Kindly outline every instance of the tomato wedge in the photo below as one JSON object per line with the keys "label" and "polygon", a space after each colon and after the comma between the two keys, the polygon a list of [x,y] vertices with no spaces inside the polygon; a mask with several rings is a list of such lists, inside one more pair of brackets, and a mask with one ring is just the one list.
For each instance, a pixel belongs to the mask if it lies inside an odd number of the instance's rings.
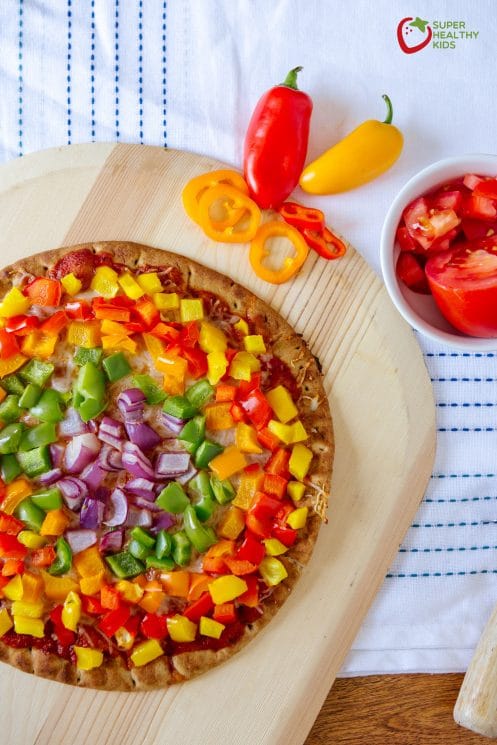
{"label": "tomato wedge", "polygon": [[456,248],[431,255],[425,266],[425,273],[433,296],[442,314],[458,330],[470,336],[486,338],[497,337],[497,237],[461,244]]}
{"label": "tomato wedge", "polygon": [[430,292],[427,280],[423,268],[415,255],[405,252],[401,252],[397,260],[396,271],[398,278],[406,284],[406,286],[415,292],[426,294]]}

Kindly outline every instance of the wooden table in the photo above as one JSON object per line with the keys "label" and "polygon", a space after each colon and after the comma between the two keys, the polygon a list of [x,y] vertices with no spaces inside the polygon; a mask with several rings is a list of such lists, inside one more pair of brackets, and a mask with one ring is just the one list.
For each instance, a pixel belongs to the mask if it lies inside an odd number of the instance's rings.
{"label": "wooden table", "polygon": [[452,711],[463,678],[462,674],[431,675],[427,674],[410,675],[391,675],[350,678],[340,678],[336,680],[305,743],[307,745],[439,745],[487,745],[492,741],[458,726],[453,720]]}

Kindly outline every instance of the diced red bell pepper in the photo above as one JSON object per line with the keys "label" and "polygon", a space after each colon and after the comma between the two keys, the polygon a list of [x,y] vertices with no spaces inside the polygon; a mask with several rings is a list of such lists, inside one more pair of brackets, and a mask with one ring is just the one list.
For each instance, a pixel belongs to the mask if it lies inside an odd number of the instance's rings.
{"label": "diced red bell pepper", "polygon": [[125,625],[129,618],[131,613],[130,609],[127,605],[123,605],[114,610],[110,610],[98,623],[98,627],[106,636],[111,637],[120,628]]}
{"label": "diced red bell pepper", "polygon": [[170,344],[178,341],[180,335],[179,331],[170,325],[160,320],[150,331],[151,334],[165,341]]}
{"label": "diced red bell pepper", "polygon": [[0,557],[4,558],[23,559],[27,556],[28,550],[24,545],[19,542],[15,535],[8,534],[0,534]]}
{"label": "diced red bell pepper", "polygon": [[60,643],[64,646],[69,646],[75,642],[76,638],[76,634],[65,627],[62,621],[62,615],[63,605],[56,605],[51,611],[49,615],[51,621],[54,627],[54,631]]}
{"label": "diced red bell pepper", "polygon": [[134,305],[136,301],[130,298],[125,295],[117,295],[116,297],[112,298],[95,297],[92,301],[92,306],[94,310],[98,307],[131,309]]}
{"label": "diced red bell pepper", "polygon": [[100,600],[101,604],[104,609],[112,610],[116,610],[121,606],[122,602],[122,598],[117,589],[109,585],[102,585],[100,592]]}
{"label": "diced red bell pepper", "polygon": [[[235,357],[239,350],[229,347],[227,347],[225,351],[225,355],[228,362],[230,364],[234,357]],[[228,370],[227,375],[229,375],[229,371]]]}
{"label": "diced red bell pepper", "polygon": [[278,524],[274,524],[271,533],[273,537],[277,539],[287,547],[291,546],[295,543],[298,534],[297,530],[284,526]]}
{"label": "diced red bell pepper", "polygon": [[38,567],[38,568],[50,566],[54,561],[56,557],[56,553],[52,545],[48,545],[41,548],[35,550],[31,553],[30,557],[31,563],[34,567]]}
{"label": "diced red bell pepper", "polygon": [[5,319],[5,330],[18,336],[24,336],[30,333],[39,326],[39,321],[36,316],[22,315],[18,315],[7,319]]}
{"label": "diced red bell pepper", "polygon": [[234,402],[230,408],[230,413],[232,417],[235,422],[245,421],[246,417],[245,418],[245,413],[243,409],[240,404]]}
{"label": "diced red bell pepper", "polygon": [[124,625],[124,628],[135,638],[138,633],[138,630],[140,626],[142,618],[138,613],[130,616],[128,620]]}
{"label": "diced red bell pepper", "polygon": [[280,447],[280,442],[279,438],[275,435],[267,428],[262,429],[257,431],[257,439],[260,444],[265,448],[273,452]]}
{"label": "diced red bell pepper", "polygon": [[289,473],[288,466],[290,458],[290,452],[282,448],[280,448],[273,452],[265,465],[264,469],[267,473],[271,473],[282,477],[288,479],[290,475]]}
{"label": "diced red bell pepper", "polygon": [[0,328],[0,359],[7,359],[11,357],[15,354],[19,352],[19,348],[18,343],[16,337],[13,333],[10,333],[3,328]]}
{"label": "diced red bell pepper", "polygon": [[198,342],[200,334],[199,324],[195,321],[192,321],[185,324],[182,329],[180,333],[179,342],[180,346],[185,347],[194,347]]}
{"label": "diced red bell pepper", "polygon": [[280,500],[286,495],[288,480],[279,475],[270,473],[265,473],[262,488],[264,492]]}
{"label": "diced red bell pepper", "polygon": [[233,575],[239,576],[243,576],[251,574],[257,570],[257,564],[251,562],[246,560],[242,560],[228,556],[224,557],[224,561]]}
{"label": "diced red bell pepper", "polygon": [[198,348],[183,348],[182,355],[187,361],[189,374],[195,379],[205,376],[208,370],[207,356],[205,352]]}
{"label": "diced red bell pepper", "polygon": [[24,561],[19,559],[7,559],[3,565],[1,574],[5,577],[12,577],[17,574],[22,574],[24,570]]}
{"label": "diced red bell pepper", "polygon": [[255,493],[255,496],[248,511],[258,517],[272,516],[270,517],[275,517],[281,508],[281,502],[273,497],[261,491]]}
{"label": "diced red bell pepper", "polygon": [[81,595],[82,607],[84,612],[90,615],[104,615],[105,611],[98,598],[90,596],[85,595]]}
{"label": "diced red bell pepper", "polygon": [[124,323],[129,323],[131,316],[131,312],[128,308],[115,307],[101,304],[93,305],[95,316],[96,319],[103,320],[109,320]]}
{"label": "diced red bell pepper", "polygon": [[225,603],[214,606],[213,619],[223,624],[227,625],[235,622],[237,619],[236,609],[235,608],[234,603]]}
{"label": "diced red bell pepper", "polygon": [[69,302],[65,304],[65,311],[69,318],[75,320],[89,320],[94,318],[94,313],[89,303],[83,300],[75,301]]}
{"label": "diced red bell pepper", "polygon": [[25,286],[23,292],[31,300],[33,304],[41,306],[59,306],[62,294],[62,284],[57,280],[51,279],[44,277],[38,277]]}
{"label": "diced red bell pepper", "polygon": [[64,310],[58,311],[48,319],[41,324],[40,330],[45,334],[49,336],[58,336],[63,329],[67,326],[69,319]]}
{"label": "diced red bell pepper", "polygon": [[183,613],[190,621],[197,623],[200,619],[201,616],[208,616],[211,612],[214,606],[210,592],[204,592],[198,599],[187,606]]}
{"label": "diced red bell pepper", "polygon": [[163,639],[168,635],[167,620],[167,616],[154,613],[147,613],[143,618],[140,627],[144,636],[149,639]]}
{"label": "diced red bell pepper", "polygon": [[154,303],[150,298],[144,296],[138,300],[133,308],[133,314],[137,316],[140,322],[144,324],[146,330],[150,329],[160,322],[160,315],[159,311]]}
{"label": "diced red bell pepper", "polygon": [[212,574],[225,574],[229,572],[223,558],[219,557],[210,557],[204,556],[202,561],[202,565],[203,571]]}
{"label": "diced red bell pepper", "polygon": [[259,585],[257,576],[249,575],[251,576],[245,576],[244,579],[247,584],[247,591],[237,598],[237,603],[250,607],[256,607],[259,603]]}
{"label": "diced red bell pepper", "polygon": [[237,397],[236,395],[237,400],[242,400],[248,397],[252,391],[256,389],[260,389],[261,373],[253,373],[249,381],[241,380],[238,387]]}
{"label": "diced red bell pepper", "polygon": [[258,566],[265,556],[265,545],[254,534],[249,531],[246,531],[242,542],[235,555],[235,558],[242,561],[248,561]]}
{"label": "diced red bell pepper", "polygon": [[13,516],[6,513],[0,510],[0,533],[7,533],[12,535],[16,535],[25,528],[24,523]]}
{"label": "diced red bell pepper", "polygon": [[272,415],[272,409],[263,393],[259,390],[255,389],[244,399],[240,401],[240,404],[247,416],[252,423],[258,430],[266,427]]}
{"label": "diced red bell pepper", "polygon": [[284,500],[284,501],[280,503],[280,507],[275,516],[275,517],[279,524],[285,525],[288,516],[295,508],[294,504],[288,500]]}

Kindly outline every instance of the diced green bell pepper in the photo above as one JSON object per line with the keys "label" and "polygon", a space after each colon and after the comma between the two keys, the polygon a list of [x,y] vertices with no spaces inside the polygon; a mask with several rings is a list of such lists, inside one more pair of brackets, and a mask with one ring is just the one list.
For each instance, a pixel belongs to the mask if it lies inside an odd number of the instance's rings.
{"label": "diced green bell pepper", "polygon": [[194,460],[196,468],[205,469],[213,458],[220,454],[225,449],[219,444],[205,439],[199,446],[195,453]]}
{"label": "diced green bell pepper", "polygon": [[49,573],[56,576],[64,574],[68,572],[72,565],[72,551],[67,541],[61,536],[57,540],[55,545],[56,553],[56,558],[48,569]]}
{"label": "diced green bell pepper", "polygon": [[216,477],[212,475],[210,479],[211,486],[213,494],[217,501],[222,505],[226,504],[234,499],[236,493],[234,487],[228,479],[224,480],[220,480]]}
{"label": "diced green bell pepper", "polygon": [[33,503],[42,509],[47,511],[61,508],[63,504],[62,496],[59,489],[54,486],[38,492],[31,495],[31,499]]}
{"label": "diced green bell pepper", "polygon": [[137,386],[145,395],[148,404],[153,405],[161,403],[167,398],[166,392],[158,386],[150,376],[145,374],[137,374],[132,377],[133,384]]}
{"label": "diced green bell pepper", "polygon": [[125,356],[122,352],[116,352],[103,360],[102,364],[106,374],[110,382],[115,382],[126,376],[131,372],[131,368]]}
{"label": "diced green bell pepper", "polygon": [[27,527],[34,532],[39,533],[45,517],[45,512],[28,497],[17,506],[14,512],[15,516],[23,522],[24,522]]}
{"label": "diced green bell pepper", "polygon": [[79,366],[85,365],[86,363],[90,362],[97,366],[100,364],[102,357],[103,352],[102,348],[94,347],[96,348],[90,348],[78,347],[74,356],[74,362]]}
{"label": "diced green bell pepper", "polygon": [[151,549],[144,545],[139,541],[135,539],[132,539],[129,544],[127,548],[128,552],[135,558],[141,561],[145,561],[146,557],[151,554]]}
{"label": "diced green bell pepper", "polygon": [[182,566],[188,565],[191,559],[192,546],[184,530],[180,530],[172,535],[172,550],[171,554],[173,559],[177,565]]}
{"label": "diced green bell pepper", "polygon": [[33,383],[29,383],[24,390],[19,400],[19,406],[25,409],[29,409],[37,404],[42,394],[42,388],[37,384]]}
{"label": "diced green bell pepper", "polygon": [[128,551],[124,551],[104,557],[113,574],[120,578],[125,578],[134,577],[144,572],[145,568],[144,564],[136,558]]}
{"label": "diced green bell pepper", "polygon": [[15,423],[5,426],[0,432],[0,453],[2,455],[15,453],[18,451],[22,436],[25,430],[25,425],[21,423]]}
{"label": "diced green bell pepper", "polygon": [[172,550],[172,538],[170,534],[166,531],[162,529],[158,532],[156,540],[155,549],[155,554],[158,559],[162,559],[169,556]]}
{"label": "diced green bell pepper", "polygon": [[194,509],[197,516],[201,522],[207,521],[212,515],[216,509],[217,503],[214,499],[208,496],[202,496],[194,505]]}
{"label": "diced green bell pepper", "polygon": [[145,562],[146,568],[153,568],[160,569],[164,571],[170,571],[174,569],[175,565],[174,560],[170,557],[158,558],[154,555],[146,556]]}
{"label": "diced green bell pepper", "polygon": [[179,439],[183,447],[188,453],[193,454],[204,439],[205,437],[205,425],[206,419],[204,415],[196,415],[186,423],[179,435]]}
{"label": "diced green bell pepper", "polygon": [[188,388],[185,394],[186,398],[198,409],[205,405],[213,396],[215,391],[214,387],[209,382],[207,379],[201,379]]}
{"label": "diced green bell pepper", "polygon": [[0,404],[0,422],[7,424],[17,421],[21,415],[22,411],[19,405],[19,396],[10,393]]}
{"label": "diced green bell pepper", "polygon": [[44,422],[56,423],[62,421],[64,417],[61,407],[62,400],[60,395],[55,389],[48,389],[43,392],[38,402],[30,410],[30,414]]}
{"label": "diced green bell pepper", "polygon": [[194,508],[199,519],[204,522],[212,516],[216,506],[209,476],[206,471],[200,471],[188,484],[188,488],[201,498],[195,503]]}
{"label": "diced green bell pepper", "polygon": [[163,407],[163,412],[180,419],[189,419],[199,412],[195,406],[184,396],[178,395],[176,396],[169,396],[165,401]]}
{"label": "diced green bell pepper", "polygon": [[13,394],[20,396],[23,394],[24,388],[24,384],[17,375],[13,374],[2,379],[1,385],[8,393]]}
{"label": "diced green bell pepper", "polygon": [[80,415],[81,419],[86,422],[100,414],[106,408],[105,391],[105,377],[103,371],[98,368],[91,362],[88,362],[80,368],[78,376],[73,388],[73,404]]}
{"label": "diced green bell pepper", "polygon": [[217,542],[217,538],[213,529],[206,527],[201,524],[193,506],[189,505],[184,511],[183,520],[183,528],[189,540],[199,553],[203,553],[211,546]]}
{"label": "diced green bell pepper", "polygon": [[32,359],[18,372],[21,379],[28,383],[36,383],[37,385],[44,386],[53,374],[55,368],[53,364],[36,359]]}
{"label": "diced green bell pepper", "polygon": [[132,538],[136,540],[144,546],[149,549],[153,549],[155,546],[155,538],[150,533],[145,530],[140,526],[135,526],[131,531]]}
{"label": "diced green bell pepper", "polygon": [[[29,451],[56,442],[58,438],[55,423],[49,422],[44,422],[36,426],[25,430],[20,441],[18,449],[21,452]],[[0,431],[0,439],[2,434]]]}
{"label": "diced green bell pepper", "polygon": [[0,456],[0,470],[2,479],[6,485],[10,483],[23,472],[14,454],[8,454]]}
{"label": "diced green bell pepper", "polygon": [[162,490],[156,500],[157,505],[167,512],[175,514],[179,514],[183,512],[186,506],[190,504],[188,497],[183,488],[182,485],[174,481],[172,481]]}
{"label": "diced green bell pepper", "polygon": [[51,469],[51,460],[48,446],[44,445],[44,446],[32,449],[32,450],[17,453],[17,457],[19,464],[24,472],[27,476],[33,478],[42,474]]}

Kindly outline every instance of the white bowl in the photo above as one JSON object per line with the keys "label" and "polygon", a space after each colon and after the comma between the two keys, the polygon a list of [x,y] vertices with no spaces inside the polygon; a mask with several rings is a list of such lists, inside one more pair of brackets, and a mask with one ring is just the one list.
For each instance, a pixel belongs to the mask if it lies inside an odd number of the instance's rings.
{"label": "white bowl", "polygon": [[437,162],[425,168],[408,181],[395,198],[387,214],[383,225],[380,243],[380,256],[382,273],[386,288],[396,308],[410,325],[431,339],[459,350],[476,352],[497,351],[497,338],[480,338],[467,336],[458,331],[442,316],[432,296],[413,292],[396,278],[396,263],[400,250],[395,245],[395,234],[404,209],[414,199],[455,178],[460,177],[467,173],[492,176],[497,176],[497,155],[482,154],[451,157]]}

